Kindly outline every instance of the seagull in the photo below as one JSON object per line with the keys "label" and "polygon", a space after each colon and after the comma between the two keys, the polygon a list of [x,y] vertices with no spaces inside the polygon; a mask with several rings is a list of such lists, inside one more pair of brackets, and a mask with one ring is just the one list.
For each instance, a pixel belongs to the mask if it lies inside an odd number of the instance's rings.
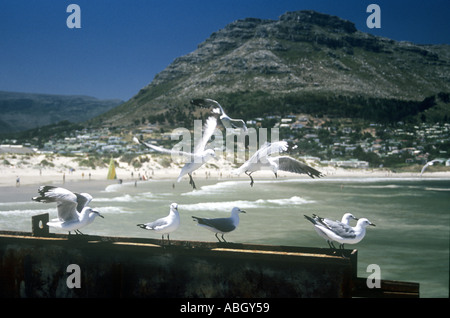
{"label": "seagull", "polygon": [[180,224],[180,218],[178,210],[178,203],[171,203],[170,208],[169,215],[163,218],[158,219],[155,221],[143,224],[136,224],[143,229],[151,230],[162,234],[162,243],[164,243],[164,234],[167,234],[167,239],[170,245],[169,234],[177,230]]}
{"label": "seagull", "polygon": [[325,220],[314,214],[312,218],[306,215],[304,215],[306,219],[313,223],[317,232],[329,242],[330,247],[332,246],[330,242],[336,241],[336,242],[340,243],[340,249],[344,249],[344,244],[355,244],[361,241],[364,237],[366,233],[366,227],[370,225],[371,227],[376,225],[372,223],[366,218],[362,218],[358,219],[356,226],[352,227],[341,222],[336,222],[333,224],[326,224],[328,223],[321,220]]}
{"label": "seagull", "polygon": [[272,170],[276,178],[278,170],[286,171],[301,174],[306,174],[312,178],[317,177],[323,177],[322,173],[304,163],[301,162],[289,156],[276,156],[278,157],[269,156],[273,153],[278,153],[282,151],[286,151],[288,147],[287,141],[277,141],[279,142],[266,143],[257,151],[253,155],[253,156],[238,168],[234,170],[234,174],[240,175],[243,172],[249,176],[251,180],[250,186],[253,186],[254,182],[253,178],[251,174],[256,171],[265,169]]}
{"label": "seagull", "polygon": [[214,157],[215,159],[216,155],[214,149],[206,149],[206,145],[214,132],[217,124],[217,120],[214,116],[209,116],[203,128],[204,132],[201,140],[196,146],[193,153],[186,152],[182,151],[170,150],[157,146],[147,143],[141,140],[136,137],[132,137],[134,141],[159,152],[166,153],[173,155],[185,156],[190,159],[183,167],[177,179],[177,182],[180,182],[183,177],[187,174],[190,179],[190,185],[192,185],[193,189],[197,189],[195,183],[192,177],[192,173],[199,168],[209,160]]}
{"label": "seagull", "polygon": [[98,210],[88,207],[88,204],[92,201],[92,196],[86,193],[74,193],[62,187],[48,186],[41,186],[38,190],[39,196],[33,197],[32,200],[38,202],[50,203],[53,202],[57,202],[58,218],[54,219],[47,223],[48,226],[65,230],[70,232],[73,231],[77,234],[83,234],[79,229],[92,223],[97,216],[104,218]]}
{"label": "seagull", "polygon": [[216,101],[212,99],[191,99],[191,104],[202,107],[212,107],[211,111],[214,115],[218,116],[221,121],[223,126],[227,129],[228,128],[234,129],[239,128],[243,129],[245,133],[248,129],[245,123],[242,119],[233,119],[228,116],[224,111],[221,105]]}
{"label": "seagull", "polygon": [[443,160],[437,159],[433,159],[435,160],[432,160],[426,163],[423,167],[421,171],[420,176],[422,176],[422,175],[428,166],[434,165],[434,163],[439,162],[439,163],[443,163]]}
{"label": "seagull", "polygon": [[215,233],[215,235],[219,242],[222,242],[217,235],[220,233],[222,236],[223,242],[227,242],[224,238],[224,234],[232,231],[236,229],[239,223],[239,213],[246,213],[246,211],[242,210],[237,207],[234,207],[231,212],[231,216],[228,218],[200,218],[192,215],[193,220],[198,222],[198,225],[206,228]]}
{"label": "seagull", "polygon": [[[353,214],[349,213],[346,213],[342,216],[341,221],[335,221],[331,219],[327,218],[322,218],[314,214],[313,215],[313,219],[319,223],[321,223],[325,225],[329,228],[339,228],[345,226],[349,226],[349,223],[350,219],[359,220]],[[315,227],[316,232],[322,237],[326,240],[330,248],[336,249],[332,241],[331,242],[326,234],[322,231],[319,228]],[[304,216],[308,219],[309,221],[309,217]]]}

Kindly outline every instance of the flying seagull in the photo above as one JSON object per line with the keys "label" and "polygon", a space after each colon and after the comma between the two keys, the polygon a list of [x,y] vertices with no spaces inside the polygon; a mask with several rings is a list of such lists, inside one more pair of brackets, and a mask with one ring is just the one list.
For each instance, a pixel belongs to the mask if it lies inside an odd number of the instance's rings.
{"label": "flying seagull", "polygon": [[48,226],[69,231],[69,235],[72,230],[77,234],[83,234],[80,229],[92,223],[97,216],[103,217],[98,210],[88,207],[88,205],[92,199],[92,196],[86,193],[74,193],[62,187],[48,186],[41,186],[38,190],[39,196],[33,197],[32,200],[38,202],[50,203],[55,202],[57,203],[58,218],[54,219],[47,223]]}
{"label": "flying seagull", "polygon": [[271,156],[271,154],[286,151],[288,147],[287,141],[277,141],[279,142],[266,143],[257,151],[253,155],[253,156],[238,168],[234,170],[234,173],[238,175],[245,173],[250,177],[251,181],[250,185],[253,186],[254,182],[253,178],[251,175],[253,172],[265,169],[266,170],[272,170],[276,178],[278,170],[286,171],[301,174],[306,174],[312,178],[317,177],[323,177],[322,173],[304,163],[301,162],[289,156]]}
{"label": "flying seagull", "polygon": [[220,234],[222,235],[223,242],[227,242],[224,238],[224,234],[228,233],[236,229],[239,223],[239,213],[245,213],[247,212],[242,210],[237,207],[234,207],[231,212],[231,216],[227,218],[203,218],[192,216],[193,220],[198,222],[198,225],[206,228],[211,231],[215,233],[215,235],[219,242],[222,242],[217,235]]}
{"label": "flying seagull", "polygon": [[426,163],[423,167],[421,171],[420,176],[422,176],[422,175],[428,166],[434,165],[434,163],[439,162],[439,163],[443,163],[443,160],[437,159],[433,159],[435,160],[432,160]]}
{"label": "flying seagull", "polygon": [[163,218],[158,219],[155,221],[143,224],[136,224],[143,229],[151,230],[162,234],[162,242],[164,245],[164,234],[167,234],[167,239],[170,245],[169,234],[177,230],[180,224],[180,218],[178,210],[178,203],[171,203],[170,208],[169,215]]}
{"label": "flying seagull", "polygon": [[366,218],[362,218],[358,219],[356,226],[352,227],[341,222],[337,222],[334,224],[327,224],[326,222],[322,221],[323,219],[314,214],[312,218],[306,215],[304,215],[306,219],[310,221],[314,226],[319,235],[325,238],[329,243],[330,247],[332,246],[330,242],[336,242],[340,243],[340,249],[344,249],[344,244],[355,244],[360,242],[364,237],[366,233],[366,227],[370,225],[371,227],[376,225],[372,223]]}
{"label": "flying seagull", "polygon": [[[350,219],[359,220],[352,214],[350,213],[346,213],[342,216],[341,221],[335,220],[337,221],[327,218],[323,218],[313,214],[311,218],[319,223],[323,224],[329,228],[332,229],[340,228],[350,226],[349,223]],[[315,227],[316,232],[322,237],[326,240],[330,248],[336,249],[333,243],[325,233],[317,227]],[[307,219],[311,221],[309,217],[305,216]]]}
{"label": "flying seagull", "polygon": [[239,128],[243,129],[245,133],[247,131],[247,127],[245,123],[242,119],[233,119],[228,116],[224,111],[221,105],[217,101],[210,99],[191,99],[191,104],[204,108],[211,107],[211,114],[218,116],[221,121],[223,126],[227,129],[228,128],[234,129]]}
{"label": "flying seagull", "polygon": [[196,146],[193,153],[187,152],[182,151],[170,150],[157,146],[150,144],[140,140],[136,137],[133,138],[134,141],[156,151],[169,154],[174,155],[184,156],[190,159],[183,167],[177,179],[177,182],[180,182],[183,177],[187,174],[190,179],[190,185],[192,185],[193,189],[197,189],[195,183],[192,177],[192,173],[199,168],[209,160],[214,157],[216,157],[214,149],[206,149],[207,144],[209,140],[213,134],[217,124],[217,119],[211,115],[207,120],[203,128],[204,132],[201,140]]}

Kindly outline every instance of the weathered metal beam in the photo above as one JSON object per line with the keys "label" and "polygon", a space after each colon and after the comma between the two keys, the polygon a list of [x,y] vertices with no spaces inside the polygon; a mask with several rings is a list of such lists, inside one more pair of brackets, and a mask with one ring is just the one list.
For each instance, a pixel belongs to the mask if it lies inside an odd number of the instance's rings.
{"label": "weathered metal beam", "polygon": [[421,288],[419,283],[388,280],[380,280],[380,288],[371,288],[367,287],[366,279],[362,278],[356,278],[354,282],[355,283],[354,288],[352,292],[353,297],[385,298],[418,298],[420,295],[419,289]]}
{"label": "weathered metal beam", "polygon": [[[50,234],[45,237],[37,237],[27,233],[10,233],[0,232],[0,296],[7,297],[189,297],[221,298],[226,297],[257,297],[262,298],[293,297],[351,297],[352,262],[350,258],[335,255],[329,251],[324,254],[322,249],[262,246],[243,244],[174,241],[170,246],[160,247],[159,240],[147,239],[65,235]],[[77,264],[81,270],[81,289],[71,289],[66,286],[67,275],[66,268],[71,264]]]}
{"label": "weathered metal beam", "polygon": [[[234,297],[258,298],[337,297],[419,297],[419,284],[413,283],[381,280],[381,288],[368,289],[365,279],[357,277],[357,250],[337,251],[325,248],[259,245],[252,244],[186,241],[171,241],[170,245],[162,246],[159,239],[56,234],[48,232],[48,214],[32,216],[32,233],[22,232],[0,231],[0,297],[198,297],[213,298]],[[80,268],[82,284],[80,288],[69,288],[67,268],[74,263]]]}

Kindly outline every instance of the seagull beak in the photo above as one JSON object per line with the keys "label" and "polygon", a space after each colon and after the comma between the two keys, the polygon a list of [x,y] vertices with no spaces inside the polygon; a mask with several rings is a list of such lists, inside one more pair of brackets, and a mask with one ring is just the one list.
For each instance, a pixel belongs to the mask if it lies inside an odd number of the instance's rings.
{"label": "seagull beak", "polygon": [[376,225],[373,223],[368,224],[375,227]]}
{"label": "seagull beak", "polygon": [[101,213],[97,210],[93,210],[92,212],[96,213],[99,217],[104,218],[103,214],[102,216]]}
{"label": "seagull beak", "polygon": [[246,213],[246,211],[242,210],[239,211],[242,213]]}

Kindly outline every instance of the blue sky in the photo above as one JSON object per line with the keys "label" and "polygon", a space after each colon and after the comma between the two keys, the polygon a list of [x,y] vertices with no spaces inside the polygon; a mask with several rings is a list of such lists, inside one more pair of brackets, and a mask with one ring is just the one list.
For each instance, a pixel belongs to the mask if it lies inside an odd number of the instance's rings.
{"label": "blue sky", "polygon": [[[311,10],[334,15],[354,22],[359,30],[381,36],[423,44],[450,44],[450,0],[410,1],[362,0],[160,0],[72,0],[68,1],[58,0],[1,0],[0,5],[0,90],[25,92],[72,95],[86,95],[102,98],[116,98],[127,100],[152,81],[155,75],[166,67],[176,58],[191,52],[214,32],[235,20],[250,17],[276,19],[286,11]],[[371,3],[377,3],[381,9],[381,29],[369,29],[366,24],[367,17],[366,8]],[[66,12],[67,6],[73,3],[81,7],[81,29],[68,29],[66,19],[71,14]]]}

